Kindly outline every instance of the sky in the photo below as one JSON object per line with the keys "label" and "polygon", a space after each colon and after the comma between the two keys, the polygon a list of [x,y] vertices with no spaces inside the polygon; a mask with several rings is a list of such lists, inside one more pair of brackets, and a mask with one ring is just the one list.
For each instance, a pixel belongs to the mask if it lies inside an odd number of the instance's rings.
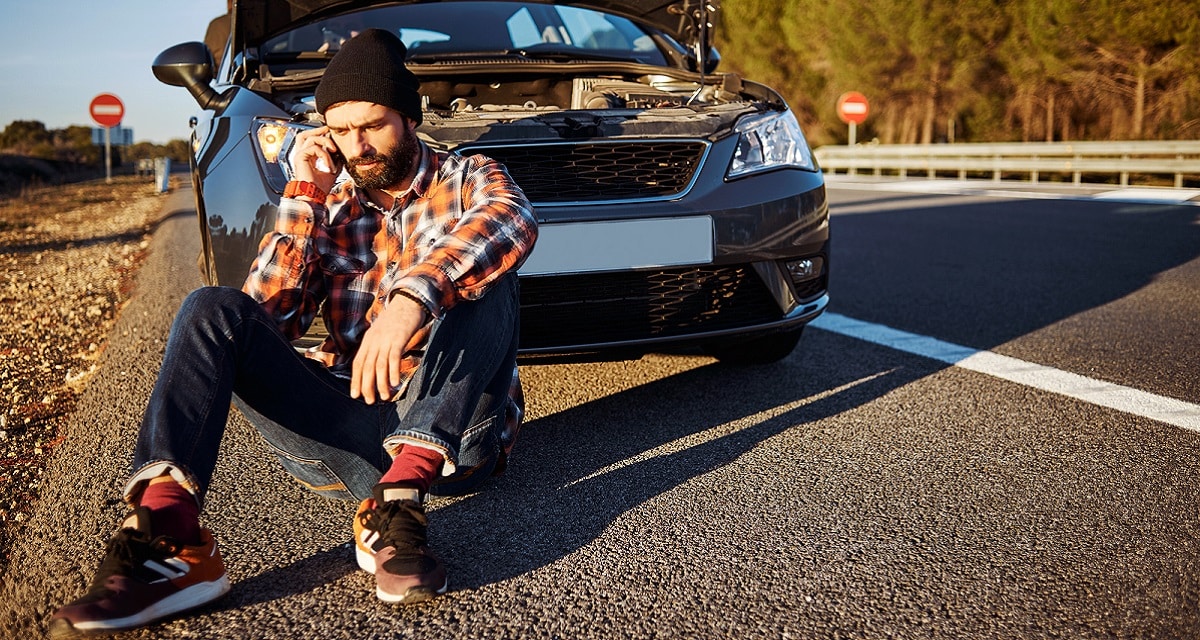
{"label": "sky", "polygon": [[162,144],[170,140],[188,138],[188,118],[200,109],[185,89],[162,84],[154,78],[150,67],[155,57],[166,48],[186,41],[202,41],[209,21],[225,11],[226,0],[24,0],[4,3],[4,19],[0,21],[0,131],[14,120],[37,120],[54,130],[74,125],[93,126],[88,106],[97,94],[112,93],[122,100],[126,111],[121,126],[133,129],[133,141]]}

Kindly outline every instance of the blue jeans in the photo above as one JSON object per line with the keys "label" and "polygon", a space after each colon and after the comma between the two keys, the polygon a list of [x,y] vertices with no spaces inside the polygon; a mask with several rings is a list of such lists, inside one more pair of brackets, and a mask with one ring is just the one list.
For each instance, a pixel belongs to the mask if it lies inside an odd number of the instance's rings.
{"label": "blue jeans", "polygon": [[370,405],[349,396],[349,381],[330,373],[323,365],[298,353],[254,300],[235,288],[206,286],[188,295],[172,326],[161,370],[142,421],[134,458],[134,473],[124,491],[127,501],[136,495],[142,481],[168,472],[202,502],[213,473],[231,402],[235,402],[288,472],[307,487],[327,497],[365,500],[402,444],[421,446],[441,452],[446,460],[434,493],[466,493],[491,475],[501,453],[501,438],[515,366],[519,316],[517,276],[511,273],[497,282],[481,300],[459,302],[435,321],[425,355],[402,397]]}

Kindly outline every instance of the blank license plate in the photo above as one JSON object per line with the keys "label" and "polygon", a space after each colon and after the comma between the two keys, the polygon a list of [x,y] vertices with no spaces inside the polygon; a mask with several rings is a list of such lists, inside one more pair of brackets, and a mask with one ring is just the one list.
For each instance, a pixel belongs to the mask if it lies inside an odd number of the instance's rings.
{"label": "blank license plate", "polygon": [[537,275],[608,271],[711,263],[713,258],[713,224],[710,216],[622,221],[563,223],[540,224],[538,239],[534,250],[520,270],[522,275]]}

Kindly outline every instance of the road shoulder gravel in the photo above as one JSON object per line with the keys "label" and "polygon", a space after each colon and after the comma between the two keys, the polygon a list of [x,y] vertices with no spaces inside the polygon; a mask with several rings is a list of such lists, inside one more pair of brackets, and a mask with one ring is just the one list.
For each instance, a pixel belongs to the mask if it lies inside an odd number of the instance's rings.
{"label": "road shoulder gravel", "polygon": [[185,294],[201,284],[194,262],[199,248],[190,189],[170,193],[160,204],[146,262],[136,276],[136,288],[109,334],[109,344],[100,357],[95,373],[75,406],[43,474],[39,498],[27,520],[13,528],[9,561],[0,586],[0,637],[39,637],[44,634],[46,618],[62,603],[81,593],[95,568],[107,539],[125,509],[118,499],[121,483],[127,474],[140,417],[160,362],[167,328]]}

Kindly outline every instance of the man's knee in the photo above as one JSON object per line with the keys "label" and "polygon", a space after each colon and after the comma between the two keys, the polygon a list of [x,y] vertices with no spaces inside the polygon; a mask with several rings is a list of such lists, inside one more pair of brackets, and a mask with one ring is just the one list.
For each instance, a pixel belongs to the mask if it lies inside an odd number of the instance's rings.
{"label": "man's knee", "polygon": [[240,308],[248,304],[255,304],[254,300],[239,289],[225,286],[204,286],[194,290],[186,297],[183,307],[193,306],[199,308],[218,308],[231,307]]}
{"label": "man's knee", "polygon": [[488,327],[502,331],[512,326],[518,319],[519,307],[517,275],[513,273],[505,276],[495,283],[481,299],[460,303],[447,312],[445,320],[484,324]]}
{"label": "man's knee", "polygon": [[192,291],[185,299],[177,315],[177,321],[193,321],[199,319],[205,319],[235,316],[242,316],[250,309],[257,307],[257,303],[248,295],[236,288],[219,286],[205,286]]}

